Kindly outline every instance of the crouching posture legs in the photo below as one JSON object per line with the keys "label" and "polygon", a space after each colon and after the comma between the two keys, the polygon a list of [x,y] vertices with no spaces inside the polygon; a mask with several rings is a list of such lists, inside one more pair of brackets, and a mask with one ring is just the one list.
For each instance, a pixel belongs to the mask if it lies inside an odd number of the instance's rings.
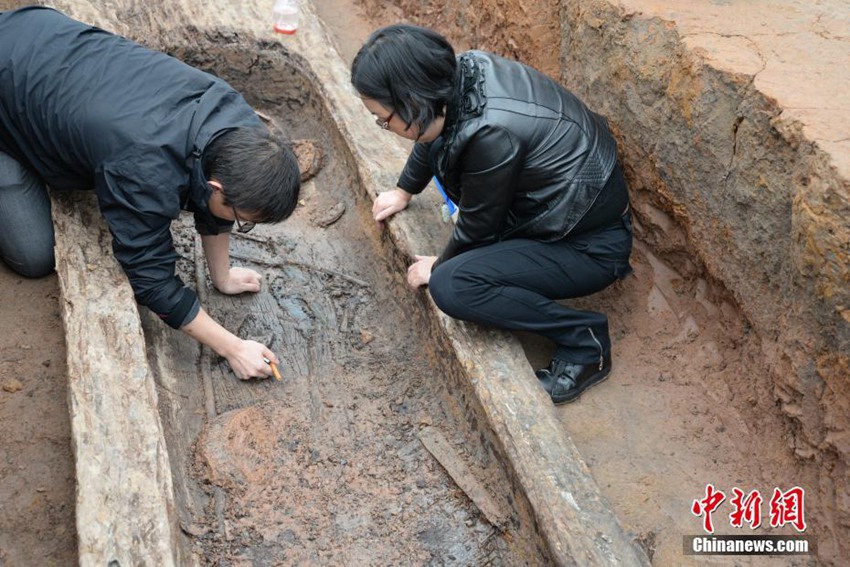
{"label": "crouching posture legs", "polygon": [[628,260],[632,242],[630,213],[626,213],[615,222],[586,234],[570,235],[560,241],[547,242],[525,239],[508,240],[468,251],[439,264],[430,276],[429,289],[438,307],[451,317],[506,329],[528,331],[544,335],[556,343],[557,349],[549,367],[536,372],[541,384],[556,404],[572,402],[586,389],[604,380],[611,371],[611,346],[606,315],[600,312],[577,310],[556,301],[589,295],[603,289],[630,271]]}

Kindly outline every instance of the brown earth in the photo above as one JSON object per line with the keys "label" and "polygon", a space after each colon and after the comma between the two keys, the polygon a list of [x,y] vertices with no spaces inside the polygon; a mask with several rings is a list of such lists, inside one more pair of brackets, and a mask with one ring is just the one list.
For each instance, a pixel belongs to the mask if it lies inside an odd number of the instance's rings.
{"label": "brown earth", "polygon": [[76,536],[74,506],[75,477],[68,412],[64,336],[59,312],[57,279],[55,275],[36,281],[28,280],[15,274],[0,262],[0,415],[0,566],[44,565],[62,566],[76,563]]}
{"label": "brown earth", "polygon": [[[825,561],[840,564],[843,526],[836,523],[836,496],[818,470],[819,460],[794,451],[798,425],[778,408],[771,371],[757,334],[732,293],[706,270],[691,252],[677,216],[657,202],[639,209],[638,244],[633,259],[636,275],[579,304],[604,310],[610,315],[615,346],[615,370],[610,379],[575,404],[559,409],[566,435],[571,435],[623,525],[636,534],[657,565],[688,564],[681,554],[681,535],[699,533],[700,520],[689,513],[692,500],[703,497],[707,482],[730,494],[733,487],[769,494],[775,486],[786,489],[797,484],[807,489],[807,515]],[[4,269],[0,271],[0,352],[2,356],[0,495],[4,517],[0,531],[0,565],[72,564],[76,553],[73,524],[73,474],[62,372],[64,358],[55,277],[36,282],[20,280]],[[312,526],[282,529],[275,537],[292,537],[294,557],[302,557],[296,543],[325,526],[321,515],[311,516],[315,510],[332,505],[335,489],[346,489],[346,465],[321,453],[316,458],[295,440],[311,431],[309,422],[293,420],[281,438],[238,438],[232,425],[246,420],[259,426],[279,418],[281,404],[267,403],[225,413],[208,425],[218,442],[201,442],[199,451],[207,464],[197,472],[218,487],[240,487],[244,505],[227,510],[235,527],[250,523],[246,536],[222,535],[202,523],[185,527],[213,557],[225,548],[227,560],[239,564],[238,542],[262,539],[262,518],[250,511],[255,506],[278,515],[268,504],[270,495],[301,504],[293,517],[314,521]],[[558,3],[472,2],[455,9],[435,4],[400,0],[389,6],[370,0],[323,0],[316,3],[321,16],[330,24],[344,58],[348,58],[373,27],[403,18],[440,29],[455,40],[458,48],[478,47],[517,57],[557,77],[560,73]],[[422,458],[421,449],[414,450],[407,416],[391,428],[388,441],[400,460],[390,474],[405,476]],[[282,442],[295,460],[315,467],[312,480],[274,476],[269,458]],[[410,414],[403,388],[386,406],[370,399],[370,435],[380,419],[422,414],[422,405]],[[431,465],[421,470],[426,483],[410,493],[398,513],[414,513],[430,478],[449,485]],[[521,336],[532,365],[544,365],[551,347],[532,337]],[[347,535],[365,528],[360,515],[354,514],[332,528]],[[463,524],[472,517],[468,508],[452,503],[445,509]],[[324,557],[341,558],[338,542],[322,541]],[[720,532],[731,532],[726,511],[714,517]],[[776,558],[736,564],[807,564]],[[364,472],[376,477],[386,473],[385,465],[372,464]],[[373,535],[381,537],[382,519],[371,515]],[[346,413],[350,407],[335,404],[320,411]],[[349,503],[353,511],[369,498],[360,495]],[[294,510],[285,508],[275,520],[282,523]],[[240,467],[233,467],[233,456],[241,456]]]}

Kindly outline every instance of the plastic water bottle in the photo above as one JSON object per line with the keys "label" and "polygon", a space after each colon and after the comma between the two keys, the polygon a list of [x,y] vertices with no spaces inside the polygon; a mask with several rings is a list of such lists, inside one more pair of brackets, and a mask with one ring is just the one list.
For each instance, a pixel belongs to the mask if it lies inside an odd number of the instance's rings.
{"label": "plastic water bottle", "polygon": [[299,22],[300,8],[299,10],[298,0],[276,0],[273,9],[275,21],[274,26],[274,31],[278,33],[290,35],[294,34],[297,30]]}

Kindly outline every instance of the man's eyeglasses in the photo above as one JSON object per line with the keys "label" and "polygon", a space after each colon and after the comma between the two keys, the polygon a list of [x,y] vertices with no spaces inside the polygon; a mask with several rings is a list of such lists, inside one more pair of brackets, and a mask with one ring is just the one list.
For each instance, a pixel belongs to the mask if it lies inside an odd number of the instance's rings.
{"label": "man's eyeglasses", "polygon": [[244,234],[249,232],[255,227],[256,223],[251,221],[242,222],[239,218],[236,211],[235,207],[232,207],[233,212],[235,221],[237,225],[237,232]]}
{"label": "man's eyeglasses", "polygon": [[381,129],[385,130],[389,130],[389,124],[394,116],[395,112],[393,110],[390,115],[385,119],[379,118],[381,117],[376,118],[376,123]]}

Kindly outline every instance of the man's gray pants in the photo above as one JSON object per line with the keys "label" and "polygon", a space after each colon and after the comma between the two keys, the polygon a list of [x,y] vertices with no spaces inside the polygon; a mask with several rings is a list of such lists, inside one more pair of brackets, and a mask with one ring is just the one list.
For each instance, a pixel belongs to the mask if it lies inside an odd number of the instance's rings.
{"label": "man's gray pants", "polygon": [[0,257],[12,270],[26,277],[42,277],[52,272],[54,268],[54,232],[52,223],[50,201],[45,184],[29,169],[7,154],[0,152]]}

